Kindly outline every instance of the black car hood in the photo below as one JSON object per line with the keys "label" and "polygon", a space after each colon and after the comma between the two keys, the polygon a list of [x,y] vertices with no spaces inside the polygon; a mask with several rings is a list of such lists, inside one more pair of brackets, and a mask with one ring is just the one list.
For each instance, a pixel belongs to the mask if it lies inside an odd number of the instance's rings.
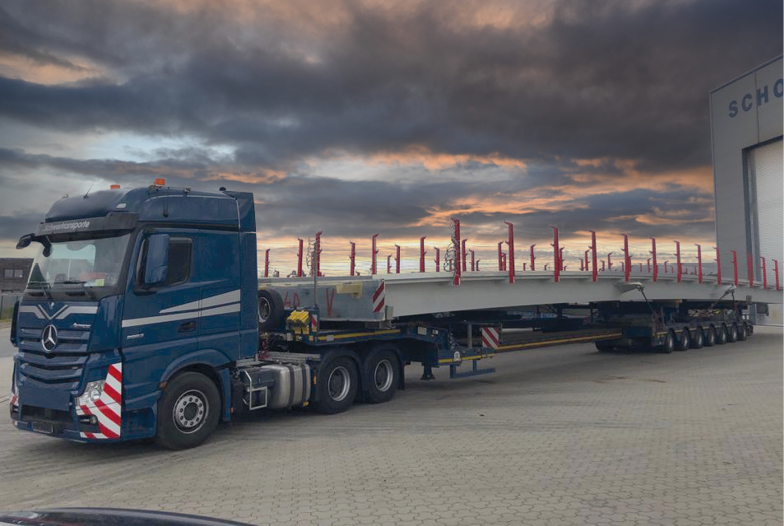
{"label": "black car hood", "polygon": [[196,526],[251,526],[246,523],[237,522],[185,514],[140,510],[101,508],[59,508],[30,511],[0,512],[0,526],[10,525],[23,526],[183,526],[187,525]]}

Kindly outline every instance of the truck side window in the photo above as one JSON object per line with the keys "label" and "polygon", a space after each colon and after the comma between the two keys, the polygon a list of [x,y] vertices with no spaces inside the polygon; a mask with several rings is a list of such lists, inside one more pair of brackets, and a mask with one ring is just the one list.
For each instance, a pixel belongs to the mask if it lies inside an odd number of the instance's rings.
{"label": "truck side window", "polygon": [[193,246],[192,240],[188,238],[171,238],[170,242],[168,275],[164,286],[172,285],[188,281],[190,275]]}

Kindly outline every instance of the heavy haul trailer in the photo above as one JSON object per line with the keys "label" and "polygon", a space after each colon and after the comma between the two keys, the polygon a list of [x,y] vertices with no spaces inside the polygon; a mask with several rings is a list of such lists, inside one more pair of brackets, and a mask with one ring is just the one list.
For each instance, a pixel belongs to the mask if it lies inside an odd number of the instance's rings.
{"label": "heavy haul trailer", "polygon": [[[442,275],[428,275],[308,280],[257,280],[254,200],[252,194],[223,191],[211,193],[169,188],[157,180],[154,186],[129,190],[115,189],[62,199],[54,204],[35,232],[21,237],[18,247],[40,244],[25,294],[14,310],[10,339],[16,347],[10,404],[12,424],[19,429],[84,442],[111,442],[154,437],[161,446],[177,449],[198,445],[222,422],[241,412],[311,405],[325,414],[343,411],[359,398],[375,403],[388,401],[403,384],[403,367],[410,363],[422,363],[426,379],[437,366],[449,366],[451,376],[483,373],[476,363],[497,353],[559,343],[598,341],[610,346],[632,344],[661,345],[676,337],[683,347],[685,329],[719,336],[750,333],[731,294],[745,302],[781,303],[781,291],[740,283],[731,286],[660,281],[637,283],[603,277],[595,282],[566,272],[557,283],[549,274],[479,273],[464,277],[459,287]],[[691,307],[714,315],[697,319]]]}

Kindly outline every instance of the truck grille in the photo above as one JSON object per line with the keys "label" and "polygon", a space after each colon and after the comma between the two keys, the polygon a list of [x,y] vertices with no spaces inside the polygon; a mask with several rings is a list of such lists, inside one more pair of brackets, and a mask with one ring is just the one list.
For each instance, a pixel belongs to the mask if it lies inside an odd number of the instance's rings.
{"label": "truck grille", "polygon": [[88,358],[87,347],[90,332],[61,330],[59,334],[58,346],[52,352],[46,352],[41,348],[40,337],[30,337],[29,332],[19,341],[18,370],[20,374],[46,384],[59,384],[66,389],[76,388],[79,384],[84,366]]}

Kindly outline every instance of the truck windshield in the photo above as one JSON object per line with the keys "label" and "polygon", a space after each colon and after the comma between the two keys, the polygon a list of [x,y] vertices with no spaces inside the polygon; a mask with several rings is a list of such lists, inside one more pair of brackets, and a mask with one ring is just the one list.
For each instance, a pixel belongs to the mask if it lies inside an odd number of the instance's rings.
{"label": "truck windshield", "polygon": [[48,257],[44,255],[43,245],[35,258],[28,283],[28,289],[37,289],[41,288],[54,289],[64,285],[81,284],[85,287],[114,287],[118,281],[131,234],[125,234],[120,236],[68,241],[53,241],[51,253]]}

